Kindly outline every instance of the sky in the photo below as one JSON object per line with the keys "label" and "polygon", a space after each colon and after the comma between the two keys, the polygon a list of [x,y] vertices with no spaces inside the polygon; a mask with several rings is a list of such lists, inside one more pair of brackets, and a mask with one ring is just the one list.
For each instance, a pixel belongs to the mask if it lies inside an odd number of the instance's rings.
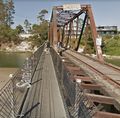
{"label": "sky", "polygon": [[65,4],[72,3],[87,4],[91,4],[93,12],[96,25],[96,26],[107,25],[116,25],[120,30],[120,0],[12,0],[14,1],[15,11],[16,12],[14,16],[14,20],[15,24],[12,26],[15,27],[20,24],[23,25],[25,19],[28,19],[29,22],[33,24],[36,23],[38,23],[37,18],[38,13],[43,9],[49,10],[47,11],[49,12],[48,15],[45,17],[50,20],[52,8],[54,6],[59,6]]}

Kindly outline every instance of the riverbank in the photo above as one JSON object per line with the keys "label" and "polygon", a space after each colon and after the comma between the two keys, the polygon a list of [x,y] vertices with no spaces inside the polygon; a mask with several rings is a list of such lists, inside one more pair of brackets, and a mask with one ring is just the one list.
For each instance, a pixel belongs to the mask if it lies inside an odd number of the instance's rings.
{"label": "riverbank", "polygon": [[[109,55],[103,54],[103,57],[109,59],[120,59],[120,55],[118,56]],[[94,54],[85,54],[85,55],[95,58],[96,58],[98,57]]]}
{"label": "riverbank", "polygon": [[[105,57],[108,59],[120,59],[120,56],[118,56],[106,55]],[[103,56],[104,56],[104,55],[103,54]]]}
{"label": "riverbank", "polygon": [[9,75],[11,74],[15,74],[16,71],[17,73],[18,68],[0,68],[0,89],[8,82],[10,78]]}
{"label": "riverbank", "polygon": [[31,45],[31,42],[26,41],[22,41],[19,45],[15,45],[14,43],[10,44],[6,43],[1,45],[0,47],[0,51],[3,52],[32,52],[32,53],[37,50],[37,46],[34,47],[34,49]]}

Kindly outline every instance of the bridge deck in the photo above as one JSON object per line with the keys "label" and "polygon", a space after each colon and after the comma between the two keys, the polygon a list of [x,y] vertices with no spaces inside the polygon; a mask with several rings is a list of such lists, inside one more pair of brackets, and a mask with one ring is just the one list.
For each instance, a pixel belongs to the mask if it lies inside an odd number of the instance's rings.
{"label": "bridge deck", "polygon": [[52,59],[50,54],[46,54],[44,51],[43,53],[40,60],[33,78],[32,82],[32,86],[29,91],[23,108],[22,113],[23,114],[24,114],[26,118],[66,118],[66,115],[62,99],[59,88],[53,64]]}
{"label": "bridge deck", "polygon": [[77,54],[70,51],[66,51],[69,53],[72,53],[73,56],[78,57],[78,58],[92,67],[94,67],[94,68],[108,77],[112,78],[114,80],[119,83],[120,81],[120,73],[117,71],[109,67],[108,69],[108,66],[104,65],[99,63],[84,56],[80,55]]}

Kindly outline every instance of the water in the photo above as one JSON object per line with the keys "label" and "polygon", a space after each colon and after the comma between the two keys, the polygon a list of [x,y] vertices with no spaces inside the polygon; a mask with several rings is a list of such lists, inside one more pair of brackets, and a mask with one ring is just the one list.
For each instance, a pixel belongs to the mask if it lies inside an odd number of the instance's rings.
{"label": "water", "polygon": [[[28,52],[24,53],[14,53],[16,52],[12,53],[0,52],[0,69],[1,67],[12,68],[18,68],[22,66],[26,58],[30,56],[32,54]],[[105,59],[107,62],[120,67],[120,59]]]}
{"label": "water", "polygon": [[120,67],[120,59],[106,59],[106,63],[107,62]]}
{"label": "water", "polygon": [[28,52],[26,53],[12,53],[0,52],[0,69],[1,67],[12,68],[18,68],[22,66],[26,58],[30,56],[32,54]]}

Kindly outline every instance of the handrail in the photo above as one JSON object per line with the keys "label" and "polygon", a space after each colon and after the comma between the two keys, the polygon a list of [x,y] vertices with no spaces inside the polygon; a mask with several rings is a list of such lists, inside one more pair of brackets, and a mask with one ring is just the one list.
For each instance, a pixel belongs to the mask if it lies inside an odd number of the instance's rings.
{"label": "handrail", "polygon": [[51,49],[51,53],[52,57],[56,72],[58,76],[58,80],[61,86],[60,87],[62,86],[62,93],[64,93],[63,96],[65,100],[63,100],[67,102],[65,103],[67,107],[67,109],[70,115],[71,116],[75,118],[79,118],[77,117],[84,118],[92,118],[92,116],[96,113],[97,109],[97,108],[92,101],[93,100],[89,100],[86,95],[84,91],[80,85],[76,82],[74,82],[69,78],[73,78],[74,74],[73,76],[66,67],[66,66],[62,61],[62,59],[52,47]]}
{"label": "handrail", "polygon": [[[27,91],[29,90],[26,86],[22,87],[17,87],[16,84],[21,82],[22,81],[28,81],[30,85],[31,84],[33,75],[34,75],[35,70],[39,61],[39,59],[41,55],[44,48],[44,44],[46,43],[43,43],[34,54],[29,57],[24,63],[22,67],[22,68],[19,69],[8,82],[4,85],[2,89],[0,89],[0,118],[16,118],[19,114],[21,108],[22,110],[22,107],[24,103],[23,101],[24,101],[26,96],[24,95],[27,95]],[[25,76],[23,75],[27,74],[27,76]]]}

